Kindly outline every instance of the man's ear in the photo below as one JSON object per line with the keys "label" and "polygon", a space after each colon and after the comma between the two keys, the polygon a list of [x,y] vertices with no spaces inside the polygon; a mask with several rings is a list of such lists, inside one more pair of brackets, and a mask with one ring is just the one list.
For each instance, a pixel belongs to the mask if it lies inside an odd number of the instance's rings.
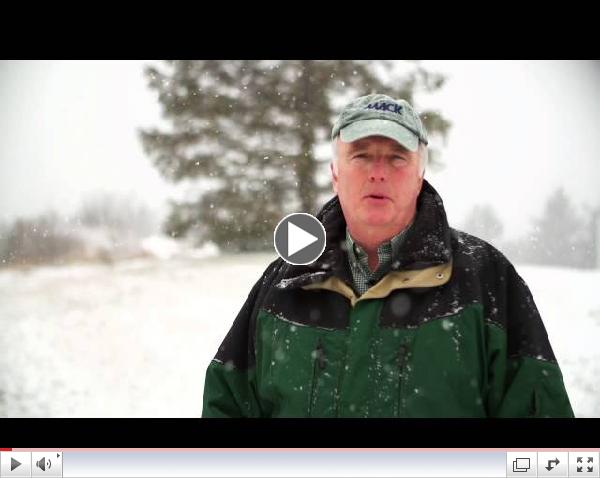
{"label": "man's ear", "polygon": [[335,172],[335,169],[333,165],[333,160],[330,164],[330,168],[332,176],[332,181],[333,189],[336,194],[338,193],[338,178]]}

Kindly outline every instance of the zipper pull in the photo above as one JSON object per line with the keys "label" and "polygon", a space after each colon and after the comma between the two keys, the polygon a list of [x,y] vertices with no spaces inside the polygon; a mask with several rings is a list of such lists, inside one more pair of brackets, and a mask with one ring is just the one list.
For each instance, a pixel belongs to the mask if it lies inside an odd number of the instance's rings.
{"label": "zipper pull", "polygon": [[398,359],[400,368],[402,368],[404,365],[408,351],[408,346],[405,344],[401,344],[399,347]]}
{"label": "zipper pull", "polygon": [[321,339],[318,340],[317,351],[317,358],[320,370],[321,369],[322,370],[325,368],[326,364],[324,349],[322,344]]}

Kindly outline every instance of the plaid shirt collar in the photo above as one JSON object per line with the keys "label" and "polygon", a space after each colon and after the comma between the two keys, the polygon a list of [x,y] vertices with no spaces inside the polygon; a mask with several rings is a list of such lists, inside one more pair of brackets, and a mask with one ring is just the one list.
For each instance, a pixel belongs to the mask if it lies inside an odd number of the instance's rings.
{"label": "plaid shirt collar", "polygon": [[377,269],[373,271],[369,268],[368,259],[368,255],[364,249],[354,241],[347,227],[346,229],[346,245],[350,267],[356,289],[361,295],[373,285],[379,281],[389,270],[391,266],[392,259],[398,256],[400,248],[408,231],[412,225],[412,223],[398,234],[378,247],[377,251],[379,262]]}

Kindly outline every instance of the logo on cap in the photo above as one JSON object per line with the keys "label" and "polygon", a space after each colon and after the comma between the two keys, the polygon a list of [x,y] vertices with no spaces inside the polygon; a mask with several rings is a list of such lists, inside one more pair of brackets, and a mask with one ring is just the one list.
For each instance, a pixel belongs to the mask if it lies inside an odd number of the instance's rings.
{"label": "logo on cap", "polygon": [[367,109],[373,109],[387,111],[399,114],[402,114],[403,108],[402,106],[395,103],[375,102],[377,103],[371,103],[366,106]]}

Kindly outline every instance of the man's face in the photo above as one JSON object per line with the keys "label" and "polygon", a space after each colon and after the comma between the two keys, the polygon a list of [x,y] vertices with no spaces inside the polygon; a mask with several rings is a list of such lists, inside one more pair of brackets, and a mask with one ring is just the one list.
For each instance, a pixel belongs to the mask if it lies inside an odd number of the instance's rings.
{"label": "man's face", "polygon": [[337,173],[332,166],[333,184],[334,190],[338,195],[346,220],[352,232],[360,228],[364,231],[376,227],[396,233],[411,219],[416,207],[416,201],[421,189],[423,178],[420,172],[419,153],[409,151],[394,140],[380,136],[370,136],[351,143],[345,143],[338,138],[338,162]]}

